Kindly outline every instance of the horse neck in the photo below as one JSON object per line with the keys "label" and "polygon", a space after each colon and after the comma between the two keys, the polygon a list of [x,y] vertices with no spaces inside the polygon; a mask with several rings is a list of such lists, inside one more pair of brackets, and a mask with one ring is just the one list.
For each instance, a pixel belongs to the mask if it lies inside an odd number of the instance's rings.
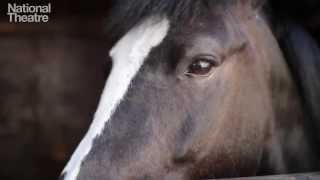
{"label": "horse neck", "polygon": [[297,86],[292,77],[287,65],[284,60],[280,63],[275,63],[270,83],[272,95],[273,118],[269,125],[269,133],[267,137],[266,143],[265,153],[270,170],[276,173],[284,173],[309,171],[313,169],[313,164],[312,160],[314,156],[312,145],[313,143],[309,141],[308,127],[307,127],[305,122],[307,117],[304,111],[301,98]]}
{"label": "horse neck", "polygon": [[270,75],[269,84],[273,110],[273,116],[268,125],[268,132],[266,138],[266,143],[262,158],[260,174],[279,173],[302,172],[315,170],[317,157],[313,149],[313,142],[310,137],[308,126],[306,123],[307,117],[306,113],[304,110],[301,96],[296,82],[293,77],[291,72],[277,42],[273,36],[269,28],[267,28],[266,25],[262,25],[264,33],[261,34],[266,40],[265,54],[267,54],[268,59],[263,59],[270,64]]}

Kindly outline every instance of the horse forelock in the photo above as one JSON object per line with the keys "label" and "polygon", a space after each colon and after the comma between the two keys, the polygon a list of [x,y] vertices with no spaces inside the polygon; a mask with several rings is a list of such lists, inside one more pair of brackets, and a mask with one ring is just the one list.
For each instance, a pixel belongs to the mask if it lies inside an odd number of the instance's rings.
{"label": "horse forelock", "polygon": [[91,150],[95,139],[97,139],[101,135],[106,124],[110,119],[117,108],[122,99],[125,95],[129,87],[131,82],[148,56],[152,49],[160,44],[167,35],[170,24],[168,19],[164,17],[159,17],[151,16],[139,25],[133,28],[120,39],[110,51],[110,55],[113,61],[113,66],[100,99],[100,101],[92,123],[88,131],[85,136],[81,141],[76,150],[73,154],[67,165],[63,171],[61,178],[65,180],[75,180],[80,172],[81,165]]}
{"label": "horse forelock", "polygon": [[188,22],[191,20],[193,20],[202,15],[206,15],[209,9],[209,4],[220,2],[225,2],[222,0],[201,0],[197,1],[191,0],[133,0],[124,0],[116,2],[110,14],[109,14],[107,31],[110,36],[111,42],[115,43],[127,31],[141,22],[145,19],[149,17],[154,15],[163,16],[167,17],[170,21],[171,27],[178,23],[184,22]]}

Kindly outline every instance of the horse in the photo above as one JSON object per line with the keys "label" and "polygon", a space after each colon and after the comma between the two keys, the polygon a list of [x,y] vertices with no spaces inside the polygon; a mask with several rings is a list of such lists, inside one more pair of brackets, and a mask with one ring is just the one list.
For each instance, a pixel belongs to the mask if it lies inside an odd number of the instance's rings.
{"label": "horse", "polygon": [[312,171],[319,170],[319,148],[320,96],[320,51],[316,43],[304,29],[293,22],[282,22],[281,28],[272,23],[273,17],[268,14],[268,2],[259,0],[122,0],[113,9],[110,16],[110,38],[113,45],[110,49],[108,59],[112,61],[112,67],[91,125],[61,174],[60,180],[184,180],[214,178],[224,178]]}

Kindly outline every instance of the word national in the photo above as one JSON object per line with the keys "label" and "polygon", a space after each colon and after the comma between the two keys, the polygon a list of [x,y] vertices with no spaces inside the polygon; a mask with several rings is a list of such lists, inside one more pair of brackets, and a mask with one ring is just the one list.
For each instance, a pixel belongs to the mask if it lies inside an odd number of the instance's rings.
{"label": "word national", "polygon": [[20,5],[15,4],[17,3],[10,4],[12,3],[8,3],[8,10],[7,14],[9,17],[9,22],[12,23],[33,23],[48,22],[49,20],[49,15],[51,12],[51,2],[46,5],[30,5],[27,3]]}

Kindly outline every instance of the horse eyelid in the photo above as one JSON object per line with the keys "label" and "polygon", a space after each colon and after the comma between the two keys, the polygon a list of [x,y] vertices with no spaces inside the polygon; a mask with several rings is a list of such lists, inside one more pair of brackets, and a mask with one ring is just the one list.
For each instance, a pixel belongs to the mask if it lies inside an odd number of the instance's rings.
{"label": "horse eyelid", "polygon": [[218,56],[214,55],[201,54],[199,55],[198,55],[193,58],[193,62],[197,61],[198,60],[202,60],[200,59],[212,62],[217,65],[214,66],[220,66],[218,65],[222,64],[222,60],[224,59]]}

